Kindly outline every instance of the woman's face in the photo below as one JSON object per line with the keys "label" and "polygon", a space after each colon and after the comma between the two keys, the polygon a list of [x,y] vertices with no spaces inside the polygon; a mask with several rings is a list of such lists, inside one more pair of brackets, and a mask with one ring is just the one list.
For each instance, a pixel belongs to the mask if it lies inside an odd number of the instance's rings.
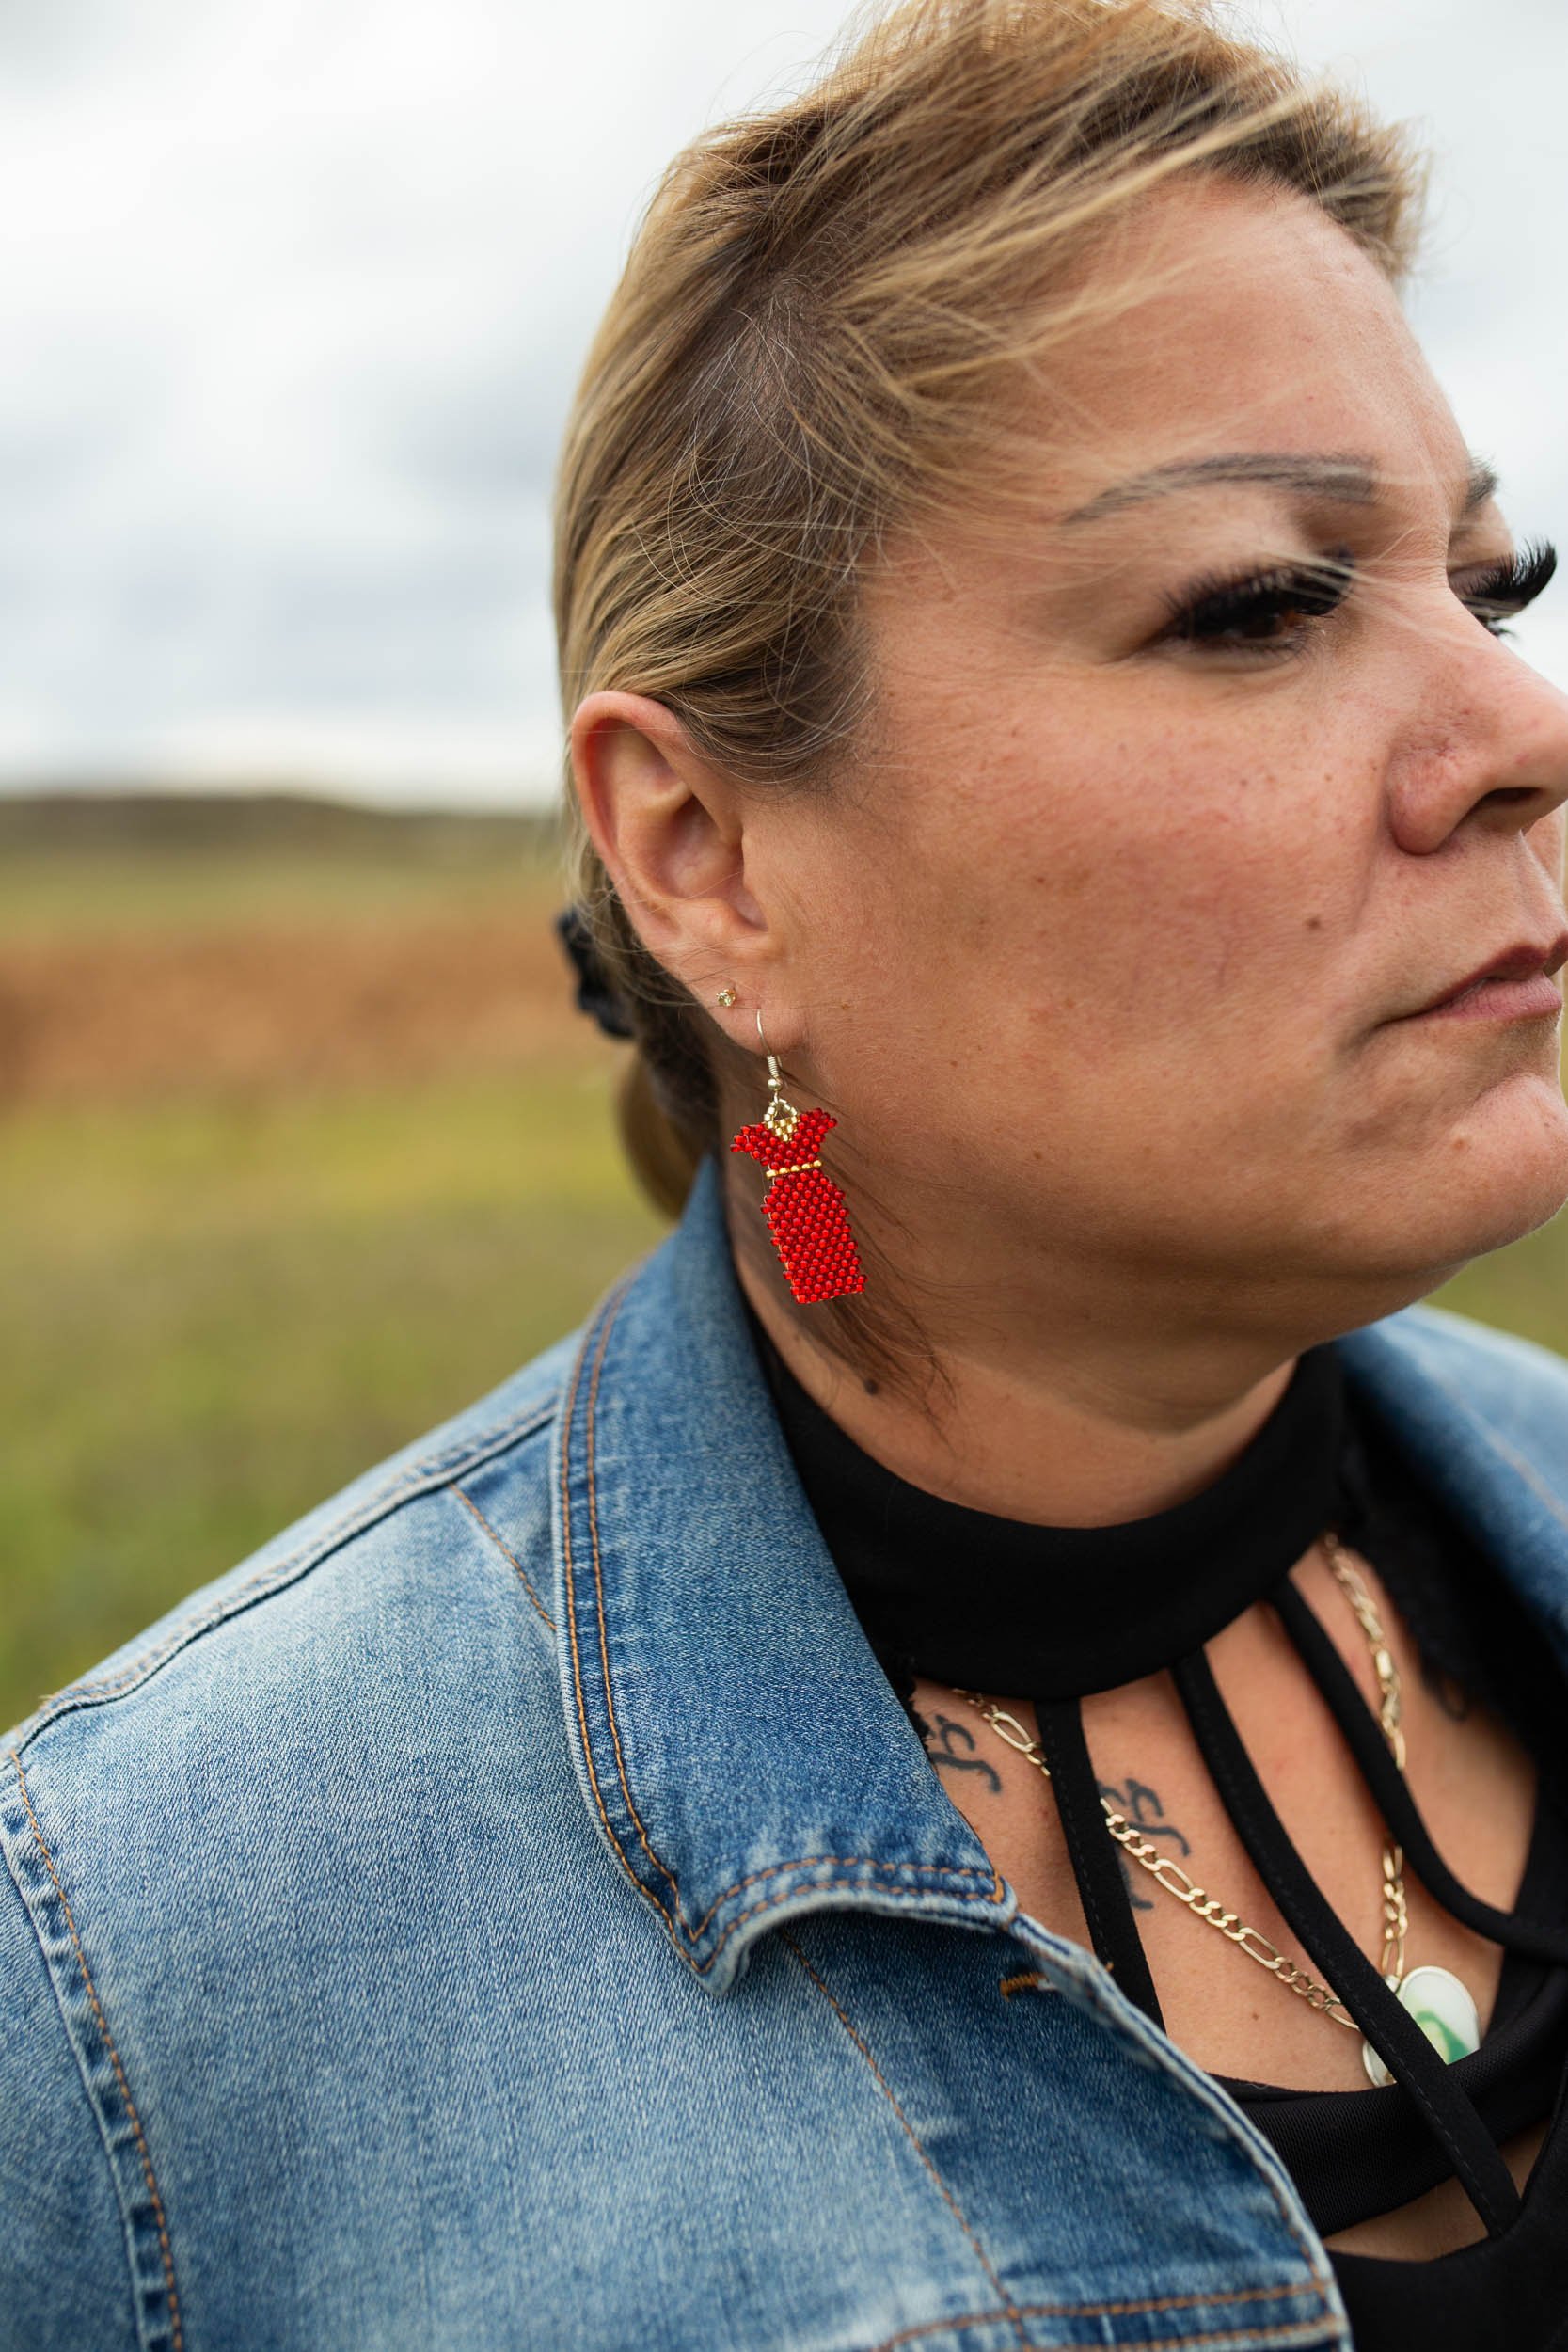
{"label": "woman's face", "polygon": [[856,1179],[914,1221],[895,1248],[949,1281],[990,1291],[999,1264],[1037,1263],[1091,1286],[1107,1274],[1225,1303],[1219,1314],[1352,1326],[1431,1289],[1447,1270],[1544,1222],[1568,1196],[1568,1130],[1555,1018],[1415,1017],[1432,999],[1519,942],[1564,953],[1562,798],[1568,793],[1568,701],[1532,673],[1472,609],[1514,546],[1381,274],[1307,201],[1213,183],[1167,193],[1147,207],[1136,240],[1175,267],[1130,316],[1083,334],[1053,367],[1035,522],[966,547],[957,536],[893,550],[866,603],[878,705],[859,780],[821,804],[787,798],[748,818],[747,882],[784,920],[772,999],[787,1063],[842,1113],[833,1163],[854,1208]]}

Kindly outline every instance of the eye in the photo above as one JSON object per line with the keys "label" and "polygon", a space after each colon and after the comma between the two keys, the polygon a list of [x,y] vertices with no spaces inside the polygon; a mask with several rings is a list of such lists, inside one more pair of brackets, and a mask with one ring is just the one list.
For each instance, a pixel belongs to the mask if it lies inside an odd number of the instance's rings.
{"label": "eye", "polygon": [[1544,589],[1555,575],[1558,560],[1556,548],[1548,541],[1539,541],[1463,585],[1455,581],[1455,592],[1470,611],[1493,634],[1503,638],[1511,634],[1504,624],[1523,612]]}
{"label": "eye", "polygon": [[1339,607],[1354,580],[1349,550],[1338,550],[1331,559],[1276,566],[1237,577],[1202,579],[1180,596],[1166,599],[1172,616],[1161,638],[1252,657],[1299,651],[1315,627]]}

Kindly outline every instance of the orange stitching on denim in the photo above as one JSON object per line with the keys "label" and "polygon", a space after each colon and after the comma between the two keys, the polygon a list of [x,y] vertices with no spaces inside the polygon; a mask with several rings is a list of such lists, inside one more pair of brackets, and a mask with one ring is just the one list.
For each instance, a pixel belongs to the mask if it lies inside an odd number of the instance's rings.
{"label": "orange stitching on denim", "polygon": [[[895,2352],[895,2347],[923,2338],[977,2326],[993,2325],[1002,2317],[1089,2317],[1203,2304],[1217,2306],[1227,2301],[1274,2299],[1301,2291],[1286,2287],[1208,2296],[1175,2297],[1154,2302],[1067,2306],[1029,2303],[1011,2311],[973,2312],[907,2328],[873,2347],[873,2352]],[[1333,2317],[1325,2306],[1322,2314],[1314,2319],[1287,2323],[1260,2331],[1247,2327],[1243,2332],[1248,2344],[1268,2343],[1281,2345],[1311,2341]],[[1226,2329],[1141,2343],[1126,2352],[1189,2352],[1189,2348],[1239,2343],[1238,2329]]]}
{"label": "orange stitching on denim", "polygon": [[[599,1784],[584,1701],[575,1594],[569,1449],[581,1371],[590,1344],[586,1340],[576,1364],[562,1419],[562,1523],[568,1641],[572,1658],[574,1693],[586,1768],[601,1826],[634,1888],[652,1903],[662,1918],[673,1944],[699,1976],[710,1972],[733,1935],[751,1918],[787,1900],[801,1890],[792,1886],[743,1910],[727,1927],[705,1960],[696,1961],[685,1919],[673,1916],[660,1896],[639,1877],[608,1815]],[[810,1867],[868,1867],[889,1870],[904,1867],[945,1867],[891,1863],[871,1858],[829,1856],[782,1862],[749,1874],[718,1896],[700,1924],[705,1928],[721,1903],[738,1889],[760,1879]],[[953,1899],[963,1901],[996,1901],[1003,1882],[994,1871],[985,1891],[950,1890]],[[981,1876],[979,1871],[964,1867],[963,1875]],[[663,1871],[674,1888],[673,1873]]]}
{"label": "orange stitching on denim", "polygon": [[1041,1971],[1034,1970],[1021,1972],[1000,1980],[999,1992],[1006,2000],[1020,1991],[1043,1988],[1049,1991],[1054,1989]]}
{"label": "orange stitching on denim", "polygon": [[570,1389],[561,1419],[561,1455],[562,1510],[568,1640],[572,1658],[574,1692],[586,1770],[603,1831],[635,1890],[648,1899],[661,1915],[673,1943],[676,1936],[675,1925],[661,1899],[638,1877],[608,1816],[599,1785],[584,1704],[575,1598],[575,1575],[572,1547],[572,1511],[570,1449],[577,1395],[588,1343],[587,1336],[574,1364]]}
{"label": "orange stitching on denim", "polygon": [[[776,1864],[745,1875],[717,1895],[700,1920],[690,1924],[684,1914],[677,1876],[654,1851],[630,1790],[613,1703],[598,1530],[594,1436],[597,1391],[611,1328],[625,1300],[624,1295],[608,1310],[595,1352],[585,1412],[585,1482],[587,1486],[601,1661],[607,1712],[624,1799],[649,1864],[666,1879],[672,1889],[675,1914],[649,1888],[668,1924],[678,1929],[694,1946],[723,1903],[743,1887],[784,1871],[811,1867],[867,1867],[886,1871],[920,1867],[869,1857],[809,1856]],[[568,1573],[567,1580],[579,1724],[586,1750],[589,1740],[577,1654],[576,1615],[572,1593],[569,1479],[569,1434],[575,1415],[575,1402],[587,1343],[574,1367],[571,1400],[563,1419],[562,1472]],[[959,1895],[960,1899],[1000,1900],[1002,1881],[994,1867],[988,1875],[971,1866],[927,1866],[944,1876],[988,1877],[985,1898]],[[727,1929],[702,1969],[710,1968],[732,1933],[746,1919],[771,1905],[764,1903],[742,1913]],[[591,1759],[590,1772],[602,1820],[618,1851],[622,1851],[606,1815]],[[635,1884],[644,1884],[632,1871]]]}
{"label": "orange stitching on denim", "polygon": [[[433,1470],[444,1455],[438,1453],[410,1466],[355,1510],[344,1514],[300,1549],[257,1573],[197,1618],[182,1620],[161,1645],[140,1654],[116,1675],[101,1681],[80,1680],[42,1698],[32,1713],[37,1719],[27,1742],[71,1701],[113,1697],[155,1668],[183,1645],[234,1612],[260,1588],[281,1580],[305,1562],[320,1563],[345,1531],[368,1528],[397,1495]],[[556,1406],[554,1399],[515,1428],[507,1422],[477,1435],[472,1449],[482,1449],[503,1436],[515,1444],[547,1422]]]}
{"label": "orange stitching on denim", "polygon": [[612,1327],[625,1295],[606,1318],[594,1361],[585,1410],[585,1470],[605,1704],[623,1796],[643,1851],[653,1868],[663,1873],[671,1886],[677,1918],[686,1928],[676,1873],[655,1855],[629,1788],[614,1708],[609,1656],[596,1502],[595,1454],[595,1423],[598,1386]]}
{"label": "orange stitching on denim", "polygon": [[[1268,2288],[1247,2288],[1136,2299],[1068,2305],[1043,2304],[1023,2307],[1031,2314],[1070,2317],[1094,2316],[1117,2316],[1197,2308],[1217,2308],[1228,2304],[1283,2299],[1304,2292],[1298,2284],[1282,2284]],[[1139,2345],[1136,2352],[1148,2352],[1148,2348]],[[1297,2326],[1307,2323],[1297,2322],[1285,2325]]]}
{"label": "orange stitching on denim", "polygon": [[970,2244],[974,2256],[996,2293],[1023,2346],[1028,2344],[1022,2320],[978,2237],[908,2118],[869,2047],[832,1991],[786,1930],[780,1930],[780,1938],[833,2010],[845,2030],[862,2057],[901,2126]]}
{"label": "orange stitching on denim", "polygon": [[[696,1974],[705,1975],[713,1966],[727,1943],[746,1921],[767,1910],[789,1901],[801,1893],[841,1891],[843,1883],[831,1882],[827,1888],[800,1887],[792,1886],[741,1911],[721,1935],[707,1958],[704,1961],[690,1960]],[[988,1891],[943,1889],[949,1900],[971,1903],[990,1902],[993,1899]],[[783,1864],[781,1869],[796,1867]]]}
{"label": "orange stitching on denim", "polygon": [[522,1565],[466,1491],[453,1481],[449,1483],[449,1490],[467,1508],[484,1533],[514,1568],[532,1607],[547,1628],[554,1631],[553,1620],[544,1607],[531,1581]]}
{"label": "orange stitching on denim", "polygon": [[108,2053],[141,2156],[142,2168],[157,2221],[158,2235],[169,2305],[174,2352],[182,2352],[182,2337],[168,2233],[143,2130],[110,2029],[98,1998],[70,1905],[33,1807],[19,1754],[13,1749],[9,1754],[26,1812],[46,1867],[60,1900],[87,1995]]}
{"label": "orange stitching on denim", "polygon": [[971,1866],[927,1865],[906,1860],[829,1854],[791,1858],[747,1874],[721,1892],[705,1915],[688,1932],[695,1939],[703,1933],[722,1903],[744,1887],[785,1871],[825,1867],[865,1867],[888,1873],[903,1870],[919,1871],[944,1879],[956,1876],[985,1878],[988,1883],[980,1896],[972,1896],[965,1890],[956,1890],[962,1899],[1000,1900],[1002,1881],[994,1869],[988,1874]]}

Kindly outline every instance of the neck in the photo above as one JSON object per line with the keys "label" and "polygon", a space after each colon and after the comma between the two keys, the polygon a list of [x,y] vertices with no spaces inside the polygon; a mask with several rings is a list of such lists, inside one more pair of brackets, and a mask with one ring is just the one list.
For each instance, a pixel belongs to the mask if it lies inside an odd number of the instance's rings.
{"label": "neck", "polygon": [[1064,1318],[1043,1312],[1035,1327],[1053,1333],[1054,1351],[1017,1344],[985,1349],[964,1337],[937,1338],[938,1376],[924,1401],[866,1382],[809,1338],[808,1309],[792,1314],[777,1289],[741,1254],[736,1267],[747,1298],[796,1379],[858,1446],[902,1479],[946,1500],[1005,1518],[1057,1527],[1106,1527],[1172,1508],[1211,1486],[1246,1447],[1279,1404],[1295,1369],[1295,1356],[1274,1353],[1255,1336],[1128,1327],[1117,1346],[1114,1327],[1099,1316],[1075,1346]]}

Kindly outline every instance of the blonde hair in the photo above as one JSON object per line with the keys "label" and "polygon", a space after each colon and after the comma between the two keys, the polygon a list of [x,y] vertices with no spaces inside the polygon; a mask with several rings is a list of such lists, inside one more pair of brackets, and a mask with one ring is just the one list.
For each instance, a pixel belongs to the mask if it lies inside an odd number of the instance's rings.
{"label": "blonde hair", "polygon": [[[1403,133],[1377,123],[1353,96],[1304,83],[1288,60],[1226,30],[1208,0],[904,0],[861,33],[803,96],[706,132],[676,157],[654,196],[588,358],[564,437],[557,490],[555,596],[562,687],[568,714],[586,692],[618,688],[656,698],[679,719],[703,759],[747,787],[826,790],[851,756],[870,701],[857,629],[858,587],[892,530],[965,513],[1005,492],[1008,400],[1085,308],[1085,267],[1139,200],[1178,173],[1206,170],[1309,197],[1397,281],[1414,253],[1422,174]],[[660,1207],[676,1214],[702,1153],[719,1147],[719,1071],[737,1057],[707,1012],[644,948],[589,840],[569,785],[566,806],[576,893],[637,1041],[621,1099],[622,1137],[637,1175]],[[869,1326],[859,1299],[818,1310],[813,1327],[853,1357]]]}

